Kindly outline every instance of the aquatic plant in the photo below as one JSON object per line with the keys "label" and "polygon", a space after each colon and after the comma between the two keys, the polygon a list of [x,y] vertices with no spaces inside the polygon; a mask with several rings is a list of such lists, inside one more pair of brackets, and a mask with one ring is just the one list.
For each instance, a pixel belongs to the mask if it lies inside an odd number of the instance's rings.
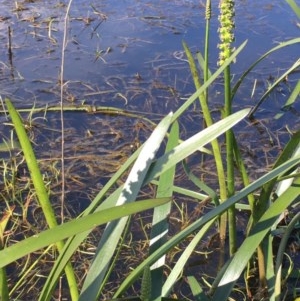
{"label": "aquatic plant", "polygon": [[[0,222],[0,296],[3,301],[9,300],[18,283],[12,289],[6,274],[9,265],[39,249],[46,248],[44,252],[48,253],[52,247],[59,252],[37,300],[50,301],[65,269],[68,275],[69,295],[72,300],[99,300],[114,268],[117,259],[121,258],[125,235],[129,232],[129,221],[132,214],[154,208],[151,233],[148,241],[149,253],[113,291],[113,298],[120,300],[176,300],[171,295],[172,290],[197,246],[211,228],[218,224],[222,248],[226,248],[226,212],[231,213],[228,223],[230,231],[230,257],[221,252],[220,269],[212,282],[205,278],[201,283],[194,275],[187,275],[187,281],[195,300],[226,301],[235,291],[236,283],[240,280],[240,291],[244,299],[258,293],[249,288],[249,279],[256,275],[252,270],[258,253],[260,274],[260,284],[268,300],[281,300],[281,287],[293,270],[292,263],[288,270],[282,271],[283,255],[289,235],[299,222],[299,212],[286,221],[286,225],[279,227],[283,219],[282,213],[299,205],[299,192],[300,132],[294,133],[270,170],[251,183],[232,127],[249,116],[250,110],[246,109],[233,113],[232,102],[239,87],[249,72],[268,55],[284,47],[300,42],[298,38],[283,43],[269,51],[250,66],[234,85],[231,81],[230,67],[246,45],[246,41],[235,50],[231,46],[233,39],[234,2],[222,0],[220,4],[220,54],[219,67],[212,75],[209,70],[209,26],[211,3],[207,1],[206,17],[207,21],[204,63],[199,65],[203,70],[203,80],[198,71],[199,67],[188,47],[184,44],[196,90],[175,112],[164,117],[143,145],[136,150],[103,187],[85,210],[70,221],[57,222],[39,166],[20,114],[10,100],[6,98],[6,106],[24,154],[33,186],[49,228],[17,242],[13,243],[3,234],[12,215],[9,209]],[[191,196],[201,204],[211,203],[211,207],[192,223],[186,225],[173,236],[167,239],[172,200],[175,192],[185,196]],[[204,151],[206,144],[211,144],[217,170],[219,190],[206,184],[193,174],[189,167],[188,159],[191,154]],[[105,225],[90,264],[85,270],[84,280],[81,284],[74,279],[74,268],[70,262],[72,257],[85,242],[89,234],[100,225]],[[204,129],[184,141],[180,139],[179,119],[196,100],[199,100],[206,125]],[[224,77],[224,108],[219,121],[213,121],[209,101],[209,88],[222,73]],[[234,213],[237,208],[250,210],[249,223],[245,238],[237,250],[235,239],[236,234]],[[196,190],[176,186],[174,181],[177,164],[182,164],[189,180],[196,186]],[[187,241],[186,246],[166,275],[166,256],[183,241]],[[148,200],[138,200],[142,188],[151,183],[156,186],[155,197]],[[104,111],[108,108],[84,106],[80,107],[67,107],[49,108],[62,113],[66,110]],[[138,296],[128,296],[129,287],[135,282],[139,282],[140,292]],[[273,247],[273,240],[279,230],[284,235],[277,252]],[[237,190],[234,184],[236,178],[234,172],[239,172],[245,188]],[[222,135],[226,135],[226,152],[225,157],[218,139]],[[292,72],[300,65],[297,61],[286,73]],[[131,117],[136,115],[124,110],[123,114]],[[261,101],[273,90],[268,89]],[[125,175],[125,181],[121,185],[119,180]],[[42,261],[43,254],[36,261]],[[253,192],[259,193],[254,197]]]}

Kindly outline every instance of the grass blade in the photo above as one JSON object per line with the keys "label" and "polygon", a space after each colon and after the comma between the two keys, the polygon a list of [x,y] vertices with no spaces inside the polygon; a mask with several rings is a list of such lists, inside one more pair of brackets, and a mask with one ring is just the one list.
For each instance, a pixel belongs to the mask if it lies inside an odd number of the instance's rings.
{"label": "grass blade", "polygon": [[224,300],[228,298],[233,288],[235,283],[238,279],[242,273],[248,262],[263,239],[270,230],[276,220],[281,213],[299,196],[299,192],[300,178],[295,180],[293,185],[280,196],[278,198],[270,207],[264,214],[258,222],[251,231],[246,239],[240,247],[230,263],[220,282],[218,286],[212,300],[215,301]]}
{"label": "grass blade", "polygon": [[[115,251],[126,224],[128,218],[123,218],[120,220],[108,224],[98,245],[94,259],[83,285],[79,300],[96,300],[98,295],[100,294],[100,288],[110,263],[112,257]],[[156,128],[146,142],[129,175],[122,189],[117,201],[117,205],[119,205],[135,201],[150,166],[166,134],[171,122],[172,114],[170,114],[164,118]]]}
{"label": "grass blade", "polygon": [[[229,127],[234,125],[248,114],[249,110],[243,110],[230,117],[216,123],[216,125],[212,128],[207,128],[201,135],[197,134],[178,146],[176,152],[171,154],[176,154],[176,158],[172,156],[170,158],[170,164],[162,164],[160,167],[157,162],[153,163],[150,172],[152,172],[152,177],[148,175],[144,181],[144,185],[150,182],[156,177],[182,160],[186,157],[185,147],[182,148],[182,144],[189,146],[189,154],[194,152],[220,135]],[[59,256],[47,280],[40,298],[39,301],[44,301],[49,300],[50,296],[55,284],[61,273],[63,267],[81,243],[90,232],[84,232],[68,240],[62,255]],[[103,189],[99,193],[85,212],[84,215],[90,214],[92,212],[96,209],[99,203],[114,183],[111,179]],[[112,194],[99,206],[97,210],[102,210],[102,209],[114,206],[122,188],[122,186]],[[140,151],[139,150],[131,156],[118,173],[114,176],[115,180],[126,170],[135,159]],[[149,266],[154,263],[153,261]],[[170,155],[169,151],[168,155]]]}
{"label": "grass blade", "polygon": [[57,224],[53,209],[50,202],[48,194],[36,158],[29,139],[26,132],[24,127],[20,116],[9,99],[5,99],[6,105],[13,123],[22,149],[24,154],[25,158],[36,192],[39,202],[41,206],[47,222],[50,228],[56,226]]}
{"label": "grass blade", "polygon": [[296,85],[294,89],[290,95],[284,106],[281,109],[282,112],[276,114],[274,118],[277,119],[281,118],[285,113],[286,112],[290,110],[293,104],[297,99],[300,93],[300,80],[299,80]]}
{"label": "grass blade", "polygon": [[296,224],[300,222],[300,212],[298,212],[292,219],[286,229],[285,232],[282,237],[278,250],[275,263],[276,263],[275,270],[275,278],[276,276],[275,285],[275,289],[274,293],[275,299],[276,301],[280,301],[281,289],[282,285],[281,281],[282,267],[283,258],[285,253],[286,247],[291,236],[292,231],[295,229]]}
{"label": "grass blade", "polygon": [[200,148],[205,145],[209,143],[232,127],[241,120],[247,115],[249,111],[248,109],[244,109],[227,117],[220,121],[219,121],[195,135],[190,138],[182,143],[171,151],[159,158],[152,166],[150,171],[145,179],[145,182],[148,182],[157,177],[163,172],[171,167],[175,164],[183,160]]}
{"label": "grass blade", "polygon": [[244,198],[249,194],[261,187],[266,183],[284,173],[291,168],[299,164],[300,160],[300,156],[288,160],[284,163],[260,178],[231,197],[214,209],[196,221],[179,233],[170,239],[167,243],[157,250],[141,263],[125,280],[120,286],[114,296],[116,297],[123,293],[128,286],[130,286],[140,275],[142,273],[145,266],[153,264],[156,260],[168,252],[172,248],[189,235],[207,223],[207,222],[223,213],[236,203]]}
{"label": "grass blade", "polygon": [[47,230],[39,234],[26,239],[0,251],[0,268],[1,268],[11,263],[24,256],[42,248],[81,232],[91,229],[108,222],[134,213],[146,210],[165,203],[169,202],[169,198],[164,198],[160,199],[151,199],[131,204],[127,204],[103,210],[104,211],[97,212],[90,215],[79,218]]}
{"label": "grass blade", "polygon": [[297,69],[300,65],[300,59],[299,59],[285,72],[270,86],[257,103],[252,109],[249,115],[251,119],[251,116],[252,118],[254,114],[258,108],[263,102],[277,86],[280,82],[284,80],[290,73]]}
{"label": "grass blade", "polygon": [[163,286],[162,295],[163,297],[167,296],[170,292],[178,277],[181,273],[186,263],[190,258],[194,250],[197,246],[205,234],[209,229],[215,222],[218,217],[215,217],[215,218],[206,223],[195,236],[185,249],[178,260],[175,265]]}
{"label": "grass blade", "polygon": [[201,287],[197,281],[194,276],[189,276],[187,277],[189,285],[192,291],[193,296],[194,296],[196,301],[209,301],[209,300],[203,291]]}
{"label": "grass blade", "polygon": [[[5,101],[10,116],[14,124],[15,129],[29,170],[30,174],[37,196],[39,203],[41,207],[47,223],[49,228],[53,228],[57,226],[57,223],[53,209],[50,202],[48,193],[45,186],[34,152],[29,139],[26,132],[20,116],[9,99],[6,98]],[[78,300],[78,293],[76,280],[73,269],[70,263],[68,263],[65,268],[66,275],[72,298],[72,300]],[[61,252],[64,246],[64,241],[56,241],[56,246],[59,252]]]}
{"label": "grass blade", "polygon": [[278,50],[288,46],[293,45],[297,43],[300,43],[300,38],[294,38],[296,39],[292,39],[286,42],[283,42],[268,51],[264,54],[257,60],[244,72],[235,85],[232,91],[232,98],[235,95],[239,87],[247,75],[265,58],[269,55]]}
{"label": "grass blade", "polygon": [[237,49],[230,57],[230,58],[226,59],[222,66],[218,68],[216,72],[205,82],[203,84],[194,94],[190,96],[188,100],[186,100],[182,106],[175,112],[174,113],[173,117],[173,121],[178,119],[178,117],[182,115],[187,109],[200,95],[206,91],[206,90],[213,82],[224,70],[228,65],[232,63],[237,56],[242,50],[246,45],[247,41],[244,41]]}
{"label": "grass blade", "polygon": [[[170,214],[171,208],[171,202],[163,205],[155,208],[152,221],[152,229],[150,237],[150,245],[149,254],[151,254],[157,249],[163,245],[167,240],[167,236],[169,225],[167,216]],[[165,256],[163,256],[155,263],[151,267],[151,300],[161,300],[162,291],[161,290],[164,282],[163,275],[163,266],[165,263]],[[173,183],[175,175],[175,171],[176,165],[165,172],[161,174],[158,184],[156,198],[164,197],[172,197],[173,193]],[[170,133],[168,141],[166,148],[166,152],[170,151],[178,144],[179,136],[179,126],[177,122],[175,122],[172,127]]]}
{"label": "grass blade", "polygon": [[[39,301],[46,301],[51,298],[51,294],[60,276],[65,265],[81,244],[86,238],[90,232],[89,230],[68,239],[62,252],[56,260],[54,265],[50,273],[47,278],[46,282],[43,288]],[[109,198],[111,201],[109,205],[106,198],[106,202],[99,205],[108,192],[129,167],[131,166],[138,156],[141,150],[141,146],[122,166],[113,176],[97,195],[86,210],[84,211],[83,216],[86,216],[96,211],[111,207],[116,203],[118,195],[120,194],[121,188],[113,193]]]}
{"label": "grass blade", "polygon": [[286,1],[290,6],[293,10],[299,19],[300,19],[300,8],[295,1],[296,0],[286,0]]}
{"label": "grass blade", "polygon": [[[8,283],[7,278],[6,269],[7,268],[4,267],[0,268],[0,300],[3,301],[9,301],[9,294]],[[5,212],[2,217],[0,221],[0,250],[4,249],[5,244],[4,231],[5,233],[6,227],[12,215],[13,211],[13,208],[11,211],[11,209],[6,212]]]}

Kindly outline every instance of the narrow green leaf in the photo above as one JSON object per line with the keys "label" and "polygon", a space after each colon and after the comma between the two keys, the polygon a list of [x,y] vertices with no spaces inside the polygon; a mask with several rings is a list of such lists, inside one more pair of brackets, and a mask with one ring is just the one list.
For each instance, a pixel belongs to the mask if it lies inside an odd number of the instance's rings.
{"label": "narrow green leaf", "polygon": [[202,288],[195,278],[194,276],[188,276],[187,279],[188,279],[188,283],[192,291],[193,296],[194,296],[196,301],[209,301],[208,297],[205,294],[202,289]]}
{"label": "narrow green leaf", "polygon": [[148,266],[146,266],[144,270],[141,287],[141,301],[150,301],[151,299],[151,276],[150,267]]}
{"label": "narrow green leaf", "polygon": [[151,199],[130,204],[121,205],[98,212],[76,219],[40,233],[15,244],[0,251],[0,268],[1,268],[11,263],[24,256],[42,248],[45,247],[76,234],[89,230],[113,220],[152,208],[170,201],[169,197],[160,199]]}
{"label": "narrow green leaf", "polygon": [[50,202],[49,198],[36,158],[31,144],[24,127],[20,116],[9,99],[5,99],[6,105],[10,116],[14,124],[17,135],[24,154],[25,158],[36,192],[39,202],[41,206],[47,222],[50,228],[56,226],[57,224],[53,209]]}
{"label": "narrow green leaf", "polygon": [[[277,187],[276,190],[276,195],[279,196],[287,189],[290,187],[294,179],[291,176],[291,178],[283,180],[279,182]],[[297,146],[296,146],[292,156],[294,157],[300,154],[300,139]],[[300,169],[296,169],[290,172],[286,175],[285,176],[289,175],[290,176],[295,175],[296,177],[297,170],[299,170]],[[287,145],[290,146],[290,144]],[[300,134],[300,131],[299,132]]]}
{"label": "narrow green leaf", "polygon": [[[1,269],[0,267],[0,300],[3,301],[9,301],[9,288],[7,278],[6,268],[2,267]],[[13,212],[12,210],[8,210],[7,212],[4,212],[2,218],[1,216],[0,225],[0,250],[4,249],[5,243],[4,232]]]}
{"label": "narrow green leaf", "polygon": [[[58,278],[61,273],[64,266],[83,240],[85,239],[89,232],[84,232],[68,240],[65,248],[63,254],[59,256],[47,280],[40,298],[39,301],[45,301],[49,300],[52,291]],[[191,146],[194,148],[189,150],[188,154],[198,150],[200,148],[226,131],[228,126],[232,126],[248,114],[248,110],[236,113],[237,115],[225,119],[216,123],[215,127],[205,129],[205,132],[201,134],[196,134],[197,140],[194,136],[183,143],[189,147]],[[150,182],[156,177],[166,170],[170,168],[185,158],[187,155],[185,151],[185,147],[181,147],[177,153],[176,159],[172,156],[168,159],[170,160],[168,165],[164,165],[164,161],[167,159],[166,157],[159,167],[157,160],[150,168],[149,172],[156,172],[150,177],[146,177],[144,185]],[[93,212],[101,200],[112,186],[114,182],[111,179],[108,184],[101,190],[95,199],[86,211],[85,214]],[[97,210],[101,210],[110,207],[114,206],[121,192],[122,186],[113,193],[99,206]],[[140,150],[138,150],[125,164],[114,178],[116,180],[128,167],[135,159]],[[192,139],[192,143],[190,143],[190,139]]]}
{"label": "narrow green leaf", "polygon": [[186,100],[182,106],[175,112],[174,113],[173,117],[173,121],[178,119],[187,109],[200,95],[206,91],[206,90],[213,82],[224,70],[227,66],[231,64],[232,62],[242,50],[245,46],[247,42],[248,41],[246,41],[241,44],[231,56],[227,59],[225,61],[221,67],[219,67],[217,71],[204,83],[203,84],[194,94],[190,96],[188,100]]}
{"label": "narrow green leaf", "polygon": [[299,80],[296,85],[289,97],[285,104],[284,105],[281,109],[281,112],[276,114],[274,118],[277,119],[281,118],[285,113],[286,112],[288,112],[295,101],[296,101],[300,94],[300,80]]}
{"label": "narrow green leaf", "polygon": [[297,69],[300,65],[300,59],[298,59],[293,65],[276,80],[267,90],[252,109],[249,116],[253,116],[257,109],[270,94],[278,85],[281,82],[292,72]]}
{"label": "narrow green leaf", "polygon": [[156,260],[168,252],[172,248],[177,245],[180,241],[184,239],[189,235],[204,225],[209,221],[225,212],[229,208],[239,201],[248,196],[248,194],[253,192],[269,181],[277,177],[296,165],[300,163],[300,156],[288,160],[284,163],[260,178],[231,197],[214,209],[208,213],[174,236],[166,243],[152,254],[139,265],[125,280],[120,286],[114,296],[116,297],[123,293],[135,280],[142,272],[145,266],[153,264]]}
{"label": "narrow green leaf", "polygon": [[[198,63],[203,72],[204,75],[205,73],[205,69],[207,68],[205,60],[202,55],[201,52],[197,52],[197,55],[196,55]],[[207,73],[207,78],[210,78],[211,76],[212,75],[210,70],[208,68]],[[204,81],[205,83],[205,80]]]}
{"label": "narrow green leaf", "polygon": [[214,190],[207,185],[192,173],[185,162],[183,160],[183,165],[185,172],[190,180],[201,190],[208,194],[210,198],[214,201],[215,206],[218,206],[220,202],[218,198],[218,196]]}
{"label": "narrow green leaf", "polygon": [[[271,235],[267,235],[263,240],[261,244],[263,251],[265,255],[264,257],[265,265],[265,271],[268,290],[269,297],[269,301],[275,301],[273,297],[271,296],[274,296],[275,282],[275,274],[274,263],[273,242],[273,236]],[[276,224],[276,223],[277,222],[273,223]]]}
{"label": "narrow green leaf", "polygon": [[248,109],[244,109],[225,118],[219,121],[195,135],[190,138],[182,143],[171,151],[159,158],[152,166],[150,171],[145,178],[145,182],[148,182],[155,178],[160,174],[175,164],[181,161],[186,158],[193,153],[198,149],[203,146],[209,143],[216,138],[231,128],[241,120],[247,115],[249,111]]}
{"label": "narrow green leaf", "polygon": [[293,10],[299,19],[300,19],[300,8],[295,1],[296,0],[286,0],[286,1],[290,6]]}
{"label": "narrow green leaf", "polygon": [[[277,178],[274,178],[263,186],[259,197],[259,201],[252,208],[252,213],[251,218],[249,222],[249,227],[259,219],[266,210],[270,201],[272,197],[272,192],[274,192],[274,187],[277,183]],[[281,165],[285,162],[292,157],[300,142],[300,131],[297,131],[291,138],[277,159],[274,164],[273,169]]]}
{"label": "narrow green leaf", "polygon": [[[127,222],[127,218],[125,217],[120,220],[108,224],[103,234],[99,243],[91,266],[84,282],[80,296],[78,301],[92,300],[96,300],[100,293],[101,284],[106,274],[111,260]],[[121,191],[116,204],[118,205],[135,201],[138,194],[143,184],[144,179],[153,160],[166,134],[171,122],[172,114],[169,114],[160,122],[144,145],[139,156],[134,164],[130,173]]]}
{"label": "narrow green leaf", "polygon": [[222,278],[214,295],[212,300],[215,301],[224,300],[228,298],[236,282],[242,273],[251,257],[252,257],[256,249],[259,245],[265,236],[270,230],[276,220],[281,213],[299,196],[299,192],[300,178],[298,178],[291,187],[282,194],[270,207],[264,214],[258,222],[251,231],[248,236],[234,256]]}
{"label": "narrow green leaf", "polygon": [[[90,232],[90,230],[69,238],[66,242],[62,253],[60,253],[54,264],[53,268],[48,276],[39,299],[39,301],[46,301],[50,300],[52,293],[65,265],[81,244],[86,238]],[[111,202],[101,203],[103,204],[99,205],[103,199],[113,187],[117,181],[124,173],[131,166],[138,156],[141,150],[141,146],[119,169],[107,183],[100,191],[94,199],[89,206],[84,212],[82,216],[87,216],[93,212],[98,211],[112,207],[117,201],[117,199],[121,191],[121,187],[110,196]]]}
{"label": "narrow green leaf", "polygon": [[177,280],[177,279],[182,272],[188,260],[190,259],[193,252],[198,245],[200,240],[203,239],[203,238],[206,233],[215,222],[217,218],[218,217],[215,217],[204,225],[203,226],[194,237],[192,240],[185,249],[176,263],[168,277],[163,286],[162,295],[164,297],[168,295],[173,287]]}
{"label": "narrow green leaf", "polygon": [[[30,174],[36,193],[39,203],[41,207],[47,223],[50,229],[56,227],[57,223],[53,208],[50,202],[49,196],[44,183],[31,143],[28,137],[20,116],[9,99],[6,98],[5,100],[8,111],[12,120],[26,161]],[[76,280],[74,272],[70,262],[65,267],[65,271],[68,283],[70,289],[71,299],[76,301],[78,298],[78,293]],[[56,246],[59,252],[61,252],[64,246],[64,241],[56,241]]]}
{"label": "narrow green leaf", "polygon": [[[150,236],[150,243],[149,254],[151,254],[157,249],[164,244],[167,240],[167,235],[169,226],[168,217],[171,211],[171,202],[155,208],[154,210],[152,222],[152,228]],[[165,257],[162,257],[155,263],[151,266],[151,300],[161,300],[161,289],[163,285],[164,279],[163,271],[163,267],[165,263]],[[173,183],[175,175],[176,164],[173,167],[161,174],[158,185],[157,189],[156,198],[164,197],[168,197],[172,198],[173,192]],[[172,127],[169,136],[168,142],[166,148],[166,152],[171,150],[178,145],[179,137],[179,127],[178,122],[175,122]]]}
{"label": "narrow green leaf", "polygon": [[263,60],[269,55],[276,51],[285,47],[290,46],[295,44],[300,43],[300,38],[296,38],[285,42],[283,42],[271,49],[264,54],[257,60],[244,72],[235,85],[232,91],[232,98],[235,95],[239,87],[244,80],[247,75]]}
{"label": "narrow green leaf", "polygon": [[281,240],[280,243],[277,254],[275,263],[276,263],[274,274],[275,279],[274,283],[274,300],[276,301],[280,301],[281,292],[282,284],[282,268],[284,255],[286,251],[287,245],[292,233],[295,229],[296,224],[300,222],[300,212],[298,212],[292,219],[286,228]]}

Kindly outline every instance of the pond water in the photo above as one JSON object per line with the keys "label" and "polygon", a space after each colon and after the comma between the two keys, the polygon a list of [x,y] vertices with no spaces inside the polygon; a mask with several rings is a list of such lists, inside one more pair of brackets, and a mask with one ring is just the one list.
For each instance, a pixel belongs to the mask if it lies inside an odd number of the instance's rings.
{"label": "pond water", "polygon": [[[183,54],[182,41],[186,41],[193,51],[203,51],[204,40],[205,14],[204,1],[187,0],[173,1],[115,0],[96,3],[92,1],[73,1],[70,12],[70,21],[68,25],[64,70],[64,79],[67,83],[65,94],[66,101],[80,103],[84,100],[87,104],[105,105],[155,113],[166,113],[170,110],[178,107],[184,97],[191,94],[194,90],[187,63]],[[66,7],[60,1],[26,1],[22,2],[2,1],[1,21],[0,88],[1,97],[10,96],[18,107],[24,107],[52,105],[59,103],[59,90],[58,79],[61,63],[61,49],[64,24],[63,20]],[[261,55],[280,42],[299,36],[299,22],[285,1],[245,1],[237,1],[236,16],[236,46],[240,45],[244,40],[248,39],[248,45],[239,57],[232,70],[238,77],[253,62]],[[241,107],[253,104],[261,91],[265,87],[270,76],[276,77],[298,58],[298,46],[293,46],[267,59],[252,75],[239,94],[238,101]],[[212,70],[216,70],[218,35],[217,6],[213,10],[210,65]],[[7,53],[8,25],[12,32],[12,58]],[[278,110],[283,105],[279,102],[269,101],[268,110]],[[258,82],[256,93],[251,100],[251,94],[255,78]],[[220,101],[217,85],[215,97],[211,102]],[[288,93],[288,87],[283,87],[281,93]]]}
{"label": "pond water", "polygon": [[[176,110],[195,90],[181,42],[186,41],[193,53],[203,52],[205,28],[205,1],[193,0],[110,0],[104,1],[73,0],[68,24],[64,66],[64,105],[80,105],[107,106],[127,110],[157,121],[171,110]],[[9,96],[18,108],[58,106],[60,101],[60,91],[59,76],[61,67],[63,34],[66,3],[55,0],[41,1],[37,0],[19,1],[2,0],[0,16],[0,95],[3,99]],[[67,171],[67,199],[81,211],[80,204],[93,196],[125,159],[131,154],[133,145],[146,138],[152,129],[145,120],[120,116],[69,112],[65,114]],[[299,21],[284,0],[263,0],[257,1],[239,0],[236,5],[236,48],[247,39],[248,44],[232,67],[233,82],[257,59],[268,50],[282,42],[300,36]],[[278,121],[274,121],[274,115],[279,112],[299,77],[299,70],[289,77],[287,81],[279,86],[258,110],[256,117],[262,122],[249,134],[244,128],[248,121],[241,126],[240,141],[248,151],[255,154],[248,163],[256,168],[249,173],[254,178],[266,170],[259,170],[274,159],[289,136],[289,131],[299,129],[300,101]],[[292,65],[299,57],[299,44],[284,49],[268,57],[251,73],[239,90],[234,101],[234,110],[255,105],[270,83]],[[60,112],[48,112],[44,120],[42,114],[32,116],[32,137],[42,168],[46,170],[44,177],[61,184],[53,175],[58,173],[60,157]],[[217,69],[218,54],[217,50],[218,38],[217,1],[214,2],[211,30],[210,67],[212,71]],[[201,117],[192,110],[182,121],[182,137],[189,136],[196,129]],[[223,103],[222,83],[221,77],[215,83],[210,94],[210,102],[212,111]],[[0,138],[9,139],[11,127],[7,123],[6,115],[0,111]],[[9,27],[11,31],[11,55],[8,50]],[[27,112],[23,118],[30,119]]]}
{"label": "pond water", "polygon": [[[72,2],[67,30],[64,69],[64,104],[106,106],[129,110],[146,115],[157,121],[171,110],[176,110],[195,90],[187,62],[183,52],[182,41],[186,42],[194,54],[198,51],[203,53],[205,25],[205,1],[187,0],[174,1],[118,0],[97,2],[76,0]],[[66,4],[59,1],[13,1],[3,0],[0,18],[0,95],[3,99],[8,96],[18,108],[42,107],[59,104],[60,100],[59,74],[61,66],[63,33]],[[279,43],[299,36],[299,21],[285,1],[249,1],[243,0],[236,3],[236,47],[247,39],[249,43],[232,67],[233,82],[261,55]],[[281,142],[285,142],[289,136],[287,125],[291,130],[297,128],[300,111],[299,101],[293,105],[293,109],[286,113],[284,117],[275,122],[274,115],[280,111],[300,74],[295,72],[285,83],[281,84],[263,104],[257,113],[257,117],[267,122],[256,129],[252,138],[247,137],[247,148],[257,149],[262,140],[276,139],[282,137]],[[291,46],[268,57],[253,71],[240,88],[234,100],[235,110],[255,105],[270,83],[292,65],[298,59],[299,45]],[[88,144],[95,147],[87,152],[102,155],[104,154],[95,150],[107,137],[105,133],[107,121],[103,116],[94,118],[86,114],[68,113],[66,117],[67,138],[70,143],[68,156],[83,155],[87,149],[78,150],[78,141],[92,133],[89,129],[101,128]],[[111,130],[115,135],[110,142],[116,148],[126,141],[133,142],[142,138],[140,132],[141,125],[136,125],[136,120],[122,119],[123,127],[119,125],[121,118],[109,118]],[[59,133],[46,133],[39,134],[37,151],[46,151],[48,157],[57,157],[59,152]],[[215,0],[212,12],[210,58],[210,67],[212,71],[216,70],[218,58],[217,46],[219,42],[218,38],[217,1]],[[214,85],[209,100],[212,110],[219,107],[223,102],[221,77]],[[183,120],[182,138],[195,127],[198,131],[199,115],[192,110],[186,121]],[[39,126],[39,132],[45,127],[54,131],[60,129],[59,114],[47,114],[47,123]],[[5,114],[0,114],[2,136],[8,139],[10,127],[3,126],[6,120]],[[11,33],[11,56],[8,50],[9,28]],[[258,150],[258,157],[264,156],[265,151]],[[140,129],[132,132],[132,126]],[[53,146],[49,154],[49,143]],[[256,140],[258,131],[260,140]]]}

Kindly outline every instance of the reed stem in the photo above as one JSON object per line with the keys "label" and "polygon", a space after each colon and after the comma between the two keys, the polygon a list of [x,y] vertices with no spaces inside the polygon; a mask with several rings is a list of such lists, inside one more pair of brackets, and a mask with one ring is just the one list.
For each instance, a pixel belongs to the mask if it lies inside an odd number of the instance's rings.
{"label": "reed stem", "polygon": [[[225,60],[229,58],[232,52],[231,47],[234,37],[233,29],[234,29],[234,0],[221,0],[219,5],[220,9],[219,21],[220,23],[219,31],[220,41],[219,47],[220,51],[219,60],[219,65],[222,65]],[[234,176],[234,134],[232,130],[226,131],[226,149],[227,171],[227,192],[229,198],[235,194]],[[224,70],[224,117],[229,116],[232,112],[231,78],[230,64]],[[229,250],[231,256],[236,252],[236,225],[235,208],[233,207],[228,210],[229,236]]]}
{"label": "reed stem", "polygon": [[[6,105],[11,118],[14,124],[17,135],[23,151],[24,155],[31,177],[36,193],[38,200],[44,214],[47,223],[50,229],[58,226],[55,216],[53,208],[52,208],[48,193],[45,186],[42,175],[40,170],[31,144],[26,132],[20,116],[9,99],[5,99]],[[65,266],[65,271],[69,286],[71,295],[73,301],[77,301],[79,296],[77,286],[77,281],[72,267],[70,262]],[[64,245],[64,241],[60,241],[56,243],[57,251],[62,252]]]}

